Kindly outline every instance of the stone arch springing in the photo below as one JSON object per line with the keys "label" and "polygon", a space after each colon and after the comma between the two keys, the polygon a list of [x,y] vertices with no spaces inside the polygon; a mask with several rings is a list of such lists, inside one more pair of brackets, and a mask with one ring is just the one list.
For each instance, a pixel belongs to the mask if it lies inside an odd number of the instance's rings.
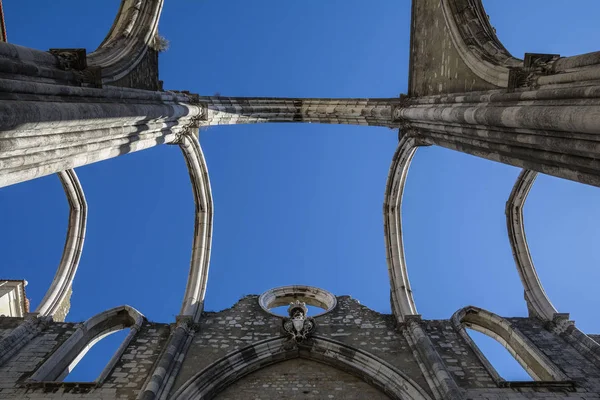
{"label": "stone arch springing", "polygon": [[552,321],[557,311],[550,301],[542,285],[534,265],[530,252],[525,233],[524,224],[523,208],[528,195],[538,173],[530,170],[523,170],[517,179],[506,205],[506,216],[509,239],[517,268],[525,293],[525,298],[530,314],[547,321]]}
{"label": "stone arch springing", "polygon": [[108,335],[119,330],[130,328],[129,333],[95,382],[102,383],[112,370],[124,351],[138,331],[145,320],[143,315],[130,306],[121,306],[103,312],[92,317],[79,326],[77,330],[40,366],[30,378],[30,381],[61,381],[70,372],[93,345]]}
{"label": "stone arch springing", "polygon": [[190,177],[195,203],[195,223],[190,270],[180,315],[193,317],[194,322],[198,320],[203,309],[204,300],[206,289],[210,259],[210,254],[212,234],[213,204],[209,176],[204,156],[197,138],[190,134],[184,134],[180,141],[180,147],[184,156]]}
{"label": "stone arch springing", "polygon": [[187,381],[171,398],[175,400],[209,399],[234,382],[250,373],[278,362],[295,358],[303,358],[324,363],[333,367],[341,369],[355,375],[381,390],[393,399],[402,400],[431,400],[430,396],[414,382],[391,366],[370,354],[335,341],[315,336],[309,342],[289,347],[286,338],[273,338],[264,340],[229,354],[223,358],[213,363]]}
{"label": "stone arch springing", "polygon": [[452,323],[461,336],[472,349],[495,381],[499,384],[504,381],[468,334],[465,328],[469,328],[493,338],[505,347],[509,352],[535,381],[568,381],[567,376],[556,366],[525,336],[507,320],[486,310],[472,306],[468,306],[457,311],[452,317]]}
{"label": "stone arch springing", "polygon": [[509,68],[522,67],[523,61],[512,56],[501,43],[489,21],[481,0],[442,0],[441,3],[445,18],[448,31],[455,48],[462,59],[472,72],[485,81],[497,87],[508,87],[509,81]]}
{"label": "stone arch springing", "polygon": [[140,62],[152,45],[158,30],[158,24],[164,2],[164,0],[122,0],[118,13],[108,34],[98,48],[87,56],[89,66],[100,68],[101,84],[110,84],[122,78],[132,71]]}
{"label": "stone arch springing", "polygon": [[64,321],[70,307],[70,300],[72,285],[79,263],[82,252],[86,230],[87,210],[87,204],[82,187],[74,170],[70,169],[58,173],[61,182],[69,204],[69,218],[67,236],[61,260],[54,278],[47,292],[35,312],[42,316],[52,316],[55,320]]}
{"label": "stone arch springing", "polygon": [[403,194],[410,165],[419,144],[417,139],[408,134],[401,138],[396,152],[393,157],[391,168],[387,180],[383,208],[386,255],[390,280],[392,311],[400,323],[407,315],[418,315],[410,285],[405,258],[402,234],[402,222],[401,211]]}

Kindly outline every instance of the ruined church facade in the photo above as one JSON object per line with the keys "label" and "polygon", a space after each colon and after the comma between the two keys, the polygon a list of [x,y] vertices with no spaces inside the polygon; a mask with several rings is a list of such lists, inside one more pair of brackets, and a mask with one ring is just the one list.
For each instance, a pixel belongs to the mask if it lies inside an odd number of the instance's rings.
{"label": "ruined church facade", "polygon": [[[7,281],[1,287],[0,346],[0,399],[272,399],[400,399],[404,400],[473,399],[600,399],[600,336],[581,332],[565,313],[559,313],[546,295],[530,255],[523,224],[523,207],[538,172],[600,187],[600,51],[566,58],[556,54],[525,54],[523,59],[513,57],[500,43],[479,0],[412,0],[409,90],[399,98],[377,99],[204,97],[184,91],[164,90],[158,75],[157,28],[164,0],[123,0],[114,23],[100,47],[91,54],[82,49],[34,50],[5,42],[4,23],[0,45],[0,188],[51,174],[60,177],[70,209],[66,245],[54,279],[37,309],[28,309],[24,281]],[[227,310],[206,313],[203,308],[210,257],[213,207],[208,169],[198,139],[199,127],[266,122],[329,123],[388,127],[398,130],[398,146],[388,174],[383,213],[392,315],[376,313],[347,296],[336,296],[323,289],[306,286],[288,286],[245,297]],[[66,322],[72,285],[84,244],[87,210],[84,188],[75,168],[163,144],[179,146],[188,168],[195,205],[195,227],[188,280],[176,321],[149,322],[140,311],[126,305],[111,309],[78,323]],[[529,313],[528,318],[501,317],[474,305],[459,310],[448,320],[424,320],[418,313],[409,282],[402,241],[402,195],[410,164],[418,147],[435,145],[523,168],[511,193],[507,193],[506,219],[508,233]],[[122,328],[130,332],[94,382],[62,382],[65,376],[97,340]],[[503,380],[466,332],[467,327],[499,340],[532,377],[529,382]],[[307,304],[323,310],[318,315],[307,316]],[[275,314],[275,307],[288,306],[287,314]]]}

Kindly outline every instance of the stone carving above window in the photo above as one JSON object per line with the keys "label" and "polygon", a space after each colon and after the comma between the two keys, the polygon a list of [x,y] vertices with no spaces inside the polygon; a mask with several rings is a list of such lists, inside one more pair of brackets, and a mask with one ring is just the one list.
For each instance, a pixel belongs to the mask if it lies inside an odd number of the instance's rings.
{"label": "stone carving above window", "polygon": [[298,300],[291,303],[288,309],[289,318],[285,318],[283,321],[283,329],[290,337],[295,342],[300,342],[306,339],[314,331],[316,324],[313,318],[307,316],[308,309],[305,303]]}

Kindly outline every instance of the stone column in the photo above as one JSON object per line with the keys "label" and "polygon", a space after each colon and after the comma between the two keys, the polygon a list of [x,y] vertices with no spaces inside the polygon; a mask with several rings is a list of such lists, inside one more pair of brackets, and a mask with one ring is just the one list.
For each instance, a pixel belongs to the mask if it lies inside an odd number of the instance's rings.
{"label": "stone column", "polygon": [[155,364],[155,368],[143,387],[138,396],[138,400],[150,400],[167,398],[172,382],[170,378],[176,376],[195,332],[193,328],[193,322],[191,317],[185,316],[178,317],[174,328],[164,350]]}
{"label": "stone column", "polygon": [[0,107],[0,187],[20,182],[148,148],[159,144],[173,142],[178,135],[198,125],[198,120],[206,115],[193,96],[177,93],[150,92],[123,88],[109,88],[99,89],[23,82],[0,79]]}
{"label": "stone column", "polygon": [[420,315],[405,316],[405,321],[403,333],[413,351],[430,386],[436,397],[446,400],[462,400],[464,397],[461,391],[449,372],[421,325],[421,319]]}
{"label": "stone column", "polygon": [[48,323],[52,321],[52,317],[42,317],[35,313],[32,313],[27,315],[21,323],[6,336],[3,337],[0,341],[0,365],[2,365],[27,344],[31,340],[47,327]]}

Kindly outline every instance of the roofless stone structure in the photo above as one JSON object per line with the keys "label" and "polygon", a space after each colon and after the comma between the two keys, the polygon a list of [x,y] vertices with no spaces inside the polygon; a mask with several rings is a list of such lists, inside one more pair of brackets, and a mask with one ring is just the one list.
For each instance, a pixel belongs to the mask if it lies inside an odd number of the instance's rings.
{"label": "roofless stone structure", "polygon": [[[35,50],[0,41],[0,188],[50,174],[59,175],[71,210],[64,252],[51,287],[33,313],[0,316],[0,397],[6,399],[136,399],[357,398],[430,400],[437,399],[600,399],[600,347],[597,335],[586,335],[553,306],[545,292],[531,260],[523,226],[522,206],[538,172],[600,187],[600,51],[566,58],[556,54],[525,54],[523,60],[513,56],[500,44],[479,0],[413,0],[409,91],[398,98],[374,99],[204,97],[184,91],[163,90],[157,71],[157,27],[164,0],[123,0],[115,21],[101,47],[88,55],[84,49]],[[260,296],[247,296],[230,309],[215,313],[203,312],[211,245],[213,206],[209,176],[197,133],[202,126],[271,122],[324,123],[381,126],[399,130],[399,140],[388,177],[383,208],[385,238],[393,315],[378,314],[346,296],[337,297],[321,289],[303,286],[278,287]],[[150,324],[140,312],[128,306],[113,308],[78,324],[63,322],[69,306],[72,284],[84,245],[87,211],[84,189],[75,172],[77,167],[163,144],[179,145],[187,164],[196,205],[194,237],[189,277],[178,319]],[[473,306],[458,310],[450,320],[422,320],[413,299],[403,248],[401,210],[403,190],[412,157],[420,146],[435,145],[523,168],[512,192],[507,194],[507,229],[530,314],[529,318],[504,318]],[[61,382],[95,341],[119,329],[129,329],[129,334],[95,382]],[[466,333],[467,327],[496,338],[532,376],[532,382],[504,381]],[[278,316],[271,309],[291,302],[288,315]],[[308,317],[306,304],[322,308],[324,313]],[[20,291],[5,296],[16,300]]]}

